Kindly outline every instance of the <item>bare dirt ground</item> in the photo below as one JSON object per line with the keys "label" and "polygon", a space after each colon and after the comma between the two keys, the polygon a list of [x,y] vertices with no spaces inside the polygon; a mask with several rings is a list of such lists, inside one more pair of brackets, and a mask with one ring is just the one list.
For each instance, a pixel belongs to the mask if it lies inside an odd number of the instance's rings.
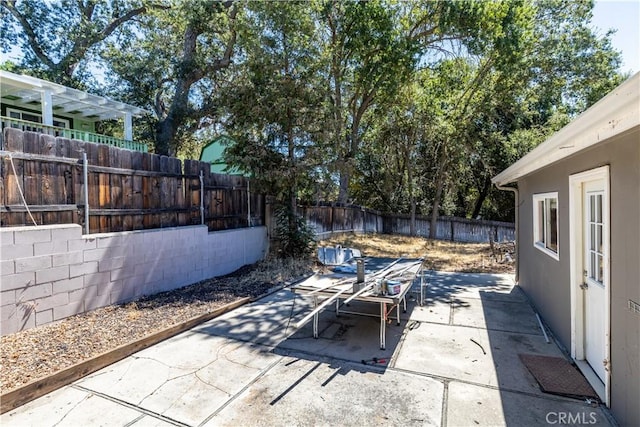
{"label": "bare dirt ground", "polygon": [[[313,260],[287,260],[271,259],[244,268],[228,276],[206,280],[183,288],[146,297],[130,303],[105,307],[80,315],[73,316],[58,322],[1,337],[0,344],[0,391],[4,393],[33,381],[46,377],[60,370],[200,315],[208,313],[224,305],[248,296],[257,297],[273,288],[293,281],[322,268]],[[465,244],[389,235],[344,235],[329,240],[321,241],[320,245],[351,247],[360,249],[364,256],[405,257],[426,257],[428,267],[442,271],[477,272],[513,272],[514,264],[495,262],[488,244]]]}
{"label": "bare dirt ground", "polygon": [[340,245],[346,247],[356,248],[362,251],[363,256],[411,257],[415,258],[424,257],[429,268],[439,271],[478,273],[515,273],[515,264],[493,256],[489,243],[462,243],[433,240],[417,237],[396,236],[388,235],[357,235],[349,234],[321,241],[319,245],[328,246]]}

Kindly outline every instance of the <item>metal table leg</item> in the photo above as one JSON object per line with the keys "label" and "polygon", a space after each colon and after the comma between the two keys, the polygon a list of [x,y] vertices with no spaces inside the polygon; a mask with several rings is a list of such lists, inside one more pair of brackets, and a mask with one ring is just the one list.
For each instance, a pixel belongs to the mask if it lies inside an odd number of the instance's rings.
{"label": "metal table leg", "polygon": [[380,311],[381,309],[380,318],[380,348],[381,350],[385,350],[386,344],[386,318],[385,320],[386,314],[386,303],[382,302],[380,304]]}
{"label": "metal table leg", "polygon": [[[319,313],[316,313],[313,318],[313,337],[317,339],[319,334],[318,333]],[[318,297],[314,295],[314,307],[315,309],[318,305]]]}
{"label": "metal table leg", "polygon": [[425,269],[421,268],[420,273],[420,306],[424,306],[424,298],[425,300],[424,293],[424,270]]}

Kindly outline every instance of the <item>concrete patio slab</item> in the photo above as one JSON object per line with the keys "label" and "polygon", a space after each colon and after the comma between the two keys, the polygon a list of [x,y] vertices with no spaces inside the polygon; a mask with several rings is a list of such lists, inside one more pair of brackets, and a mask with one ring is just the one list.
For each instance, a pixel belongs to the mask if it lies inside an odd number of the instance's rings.
{"label": "concrete patio slab", "polygon": [[[401,313],[401,324],[397,325],[395,320],[386,325],[386,350],[380,350],[380,318],[345,313],[341,311],[337,317],[334,309],[323,311],[319,317],[319,338],[314,340],[311,322],[301,328],[287,339],[279,344],[274,351],[289,350],[297,350],[315,355],[356,362],[367,359],[378,358],[384,358],[388,360],[393,356],[404,333],[406,323],[409,316],[407,313]],[[379,304],[371,304],[354,302],[348,307],[341,306],[341,310],[347,309],[354,311],[372,314],[379,314]]]}
{"label": "concrete patio slab", "polygon": [[[562,356],[558,346],[544,342],[533,311],[509,275],[433,274],[424,307],[411,300],[399,326],[394,321],[387,325],[387,350],[379,350],[379,318],[326,310],[320,315],[319,338],[314,340],[310,323],[295,331],[293,325],[312,309],[312,301],[283,290],[191,329],[1,416],[0,423],[14,426],[92,425],[143,426],[364,425],[450,426],[566,424],[567,419],[582,424],[610,425],[607,411],[577,400],[544,394],[518,357],[519,353]],[[353,303],[347,309],[377,314],[380,307],[376,304]],[[385,364],[363,365],[361,359],[385,358]]]}
{"label": "concrete patio slab", "polygon": [[208,422],[205,426],[244,426],[263,425],[267,426],[312,425],[356,426],[413,425],[441,425],[443,384],[436,380],[399,372],[379,372],[367,370],[357,364],[341,363],[328,363],[321,360],[308,360],[287,356],[275,367],[246,390]]}
{"label": "concrete patio slab", "polygon": [[415,304],[410,312],[409,320],[434,323],[449,324],[452,310],[450,302],[436,301],[427,298],[423,306],[416,306]]}
{"label": "concrete patio slab", "polygon": [[126,427],[132,426],[130,427],[170,427],[175,426],[175,424],[168,422],[160,420],[152,416],[147,415],[143,415],[136,421],[130,424]]}
{"label": "concrete patio slab", "polygon": [[543,335],[535,316],[535,313],[529,304],[524,302],[508,302],[497,300],[482,298],[480,299],[464,298],[453,304],[453,325],[476,327],[499,331],[512,332],[527,334]]}
{"label": "concrete patio slab", "polygon": [[274,347],[291,334],[295,332],[292,325],[310,311],[312,305],[312,301],[299,298],[293,298],[293,294],[286,288],[257,301],[239,308],[198,326],[191,331],[210,336],[219,336],[241,341],[250,342],[270,347]]}
{"label": "concrete patio slab", "polygon": [[71,426],[69,427],[104,425],[119,425],[123,426],[136,421],[143,416],[140,412],[88,392],[70,387],[64,387],[1,416],[0,424],[10,426]]}
{"label": "concrete patio slab", "polygon": [[[251,382],[280,357],[268,352],[268,348],[222,338],[187,332],[136,354],[75,383],[89,391],[109,395],[117,399],[140,408],[189,425],[197,425],[241,389],[246,383]],[[201,400],[206,395],[206,404]]]}
{"label": "concrete patio slab", "polygon": [[562,356],[556,345],[547,344],[542,336],[508,333],[477,328],[422,323],[419,327],[407,332],[402,344],[402,348],[396,358],[393,367],[435,376],[455,379],[493,387],[504,387],[510,390],[516,390],[538,394],[542,393],[534,379],[519,360],[517,353],[540,354]]}
{"label": "concrete patio slab", "polygon": [[426,294],[426,298],[432,301],[451,302],[463,298],[481,298],[483,293],[491,293],[484,298],[489,299],[505,301],[514,301],[527,302],[526,297],[519,288],[515,288],[513,275],[505,274],[458,273],[440,272],[427,272],[425,277],[428,284]]}
{"label": "concrete patio slab", "polygon": [[448,386],[447,395],[447,426],[452,427],[462,427],[478,425],[534,426],[549,425],[583,425],[606,426],[610,425],[609,420],[601,409],[579,401],[536,397],[525,394],[499,390],[451,381]]}

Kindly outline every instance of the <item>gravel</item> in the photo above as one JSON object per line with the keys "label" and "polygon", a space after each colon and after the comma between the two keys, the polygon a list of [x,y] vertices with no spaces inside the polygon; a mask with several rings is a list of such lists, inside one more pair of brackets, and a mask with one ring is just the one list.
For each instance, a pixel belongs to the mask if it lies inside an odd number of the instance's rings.
{"label": "gravel", "polygon": [[0,344],[0,390],[4,393],[33,381],[44,378],[58,371],[103,353],[201,315],[209,313],[222,306],[245,297],[258,297],[271,289],[311,273],[313,265],[309,260],[282,260],[274,259],[243,268],[227,276],[205,280],[183,288],[150,296],[125,304],[113,305],[64,319],[58,322],[1,337]]}

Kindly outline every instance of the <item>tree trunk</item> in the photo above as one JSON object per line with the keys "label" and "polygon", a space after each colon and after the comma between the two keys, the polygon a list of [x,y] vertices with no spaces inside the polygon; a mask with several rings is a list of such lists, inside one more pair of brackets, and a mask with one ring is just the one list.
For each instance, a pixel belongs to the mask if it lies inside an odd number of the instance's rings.
{"label": "tree trunk", "polygon": [[[203,71],[199,69],[195,69],[181,76],[177,79],[175,92],[167,115],[158,122],[156,126],[156,154],[171,156],[175,156],[177,149],[176,135],[180,126],[183,122],[187,111],[189,92],[193,83],[200,79],[198,75]],[[199,32],[192,26],[188,26],[185,31],[183,48],[181,60],[182,64],[191,64],[196,53],[197,39]]]}
{"label": "tree trunk", "polygon": [[411,163],[410,149],[408,147],[405,151],[406,160],[407,176],[407,182],[410,201],[410,236],[416,236],[416,203],[414,191],[413,178],[413,172],[412,168],[413,166]]}
{"label": "tree trunk", "polygon": [[177,132],[177,126],[171,115],[156,123],[155,153],[157,154],[169,156],[175,156],[175,152],[170,148],[175,145],[173,141]]}
{"label": "tree trunk", "polygon": [[487,196],[491,187],[491,180],[486,176],[484,181],[483,186],[480,190],[477,198],[475,204],[471,217],[472,219],[476,219],[480,213],[483,203]]}
{"label": "tree trunk", "polygon": [[[156,99],[156,110],[161,118],[156,127],[156,154],[175,156],[178,148],[178,143],[176,136],[180,127],[184,122],[189,112],[189,93],[192,85],[204,77],[218,70],[228,67],[231,63],[230,59],[236,42],[236,32],[231,26],[231,36],[227,42],[223,56],[207,66],[193,67],[199,62],[196,60],[198,51],[197,46],[202,29],[194,23],[190,23],[185,30],[182,51],[182,55],[179,59],[181,71],[179,72],[175,87],[175,92],[171,101],[171,105],[164,117],[160,116],[165,110],[159,105],[160,99]],[[229,2],[223,6],[229,8],[229,20],[234,21],[237,13],[237,9],[233,2]]]}
{"label": "tree trunk", "polygon": [[339,188],[339,192],[337,202],[343,204],[347,204],[348,200],[348,190],[350,179],[350,175],[349,166],[344,161],[345,165],[340,173]]}
{"label": "tree trunk", "polygon": [[440,201],[444,185],[447,155],[445,146],[442,150],[439,160],[438,169],[436,175],[436,189],[432,205],[430,224],[429,237],[431,239],[435,239],[437,231],[437,222],[439,211]]}
{"label": "tree trunk", "polygon": [[293,128],[293,119],[290,107],[287,107],[287,129],[288,151],[290,182],[290,204],[291,214],[289,227],[292,232],[296,232],[297,228],[297,177],[295,153],[295,142]]}

